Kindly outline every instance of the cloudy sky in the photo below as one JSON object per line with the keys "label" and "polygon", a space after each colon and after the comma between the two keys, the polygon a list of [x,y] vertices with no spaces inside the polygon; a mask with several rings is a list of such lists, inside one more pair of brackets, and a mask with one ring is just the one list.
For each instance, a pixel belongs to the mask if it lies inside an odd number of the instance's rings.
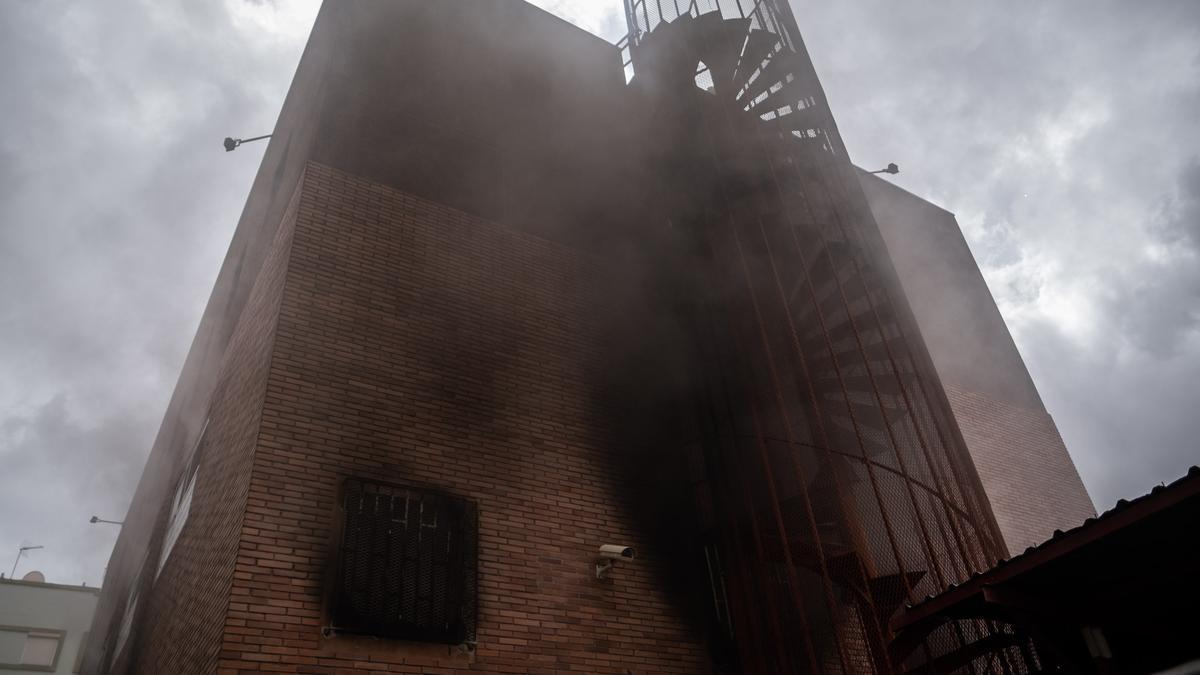
{"label": "cloudy sky", "polygon": [[[904,168],[897,183],[955,212],[1098,508],[1172,479],[1200,460],[1200,60],[1200,3],[1193,0],[1077,0],[974,3],[921,0],[794,0],[794,6],[854,161],[869,168],[896,161]],[[89,516],[123,517],[262,154],[262,143],[226,155],[221,138],[270,133],[316,11],[318,0],[0,0],[0,457],[0,571],[8,573],[19,545],[42,545],[17,570],[43,569],[53,582],[99,584],[116,528],[86,523]],[[536,3],[614,41],[624,31],[619,0],[540,0]]]}

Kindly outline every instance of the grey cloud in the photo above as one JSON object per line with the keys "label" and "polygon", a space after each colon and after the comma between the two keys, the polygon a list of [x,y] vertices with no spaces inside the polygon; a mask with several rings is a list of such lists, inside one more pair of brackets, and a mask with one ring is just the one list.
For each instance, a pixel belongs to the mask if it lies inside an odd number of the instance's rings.
{"label": "grey cloud", "polygon": [[[1099,505],[1143,491],[1197,461],[1197,403],[1196,268],[1186,257],[1197,245],[1200,140],[1193,126],[1200,104],[1200,3],[1184,0],[982,4],[872,0],[833,3],[797,0],[796,12],[854,159],[865,167],[901,163],[900,184],[956,212],[1009,319],[1028,363]],[[248,2],[13,0],[0,9],[0,90],[6,94],[0,135],[0,495],[19,495],[0,503],[0,552],[45,535],[48,547],[35,562],[55,580],[98,579],[112,541],[100,529],[81,525],[91,510],[120,513],[127,504],[263,150],[252,145],[226,155],[219,139],[270,132],[304,42],[297,36],[272,36],[234,16],[242,8],[312,17],[312,6],[286,0]],[[600,12],[594,0],[539,0],[613,40],[621,34],[619,1]],[[1058,314],[1066,294],[1088,308],[1083,330]],[[1154,260],[1140,252],[1157,243],[1175,256]]]}
{"label": "grey cloud", "polygon": [[1195,250],[1200,250],[1200,157],[1195,157],[1180,174],[1178,192],[1176,197],[1167,200],[1161,218],[1159,235],[1165,244],[1171,246],[1183,245]]}
{"label": "grey cloud", "polygon": [[1126,278],[1109,302],[1109,311],[1120,320],[1119,333],[1131,341],[1135,347],[1163,357],[1196,356],[1187,350],[1196,348],[1195,340],[1200,338],[1200,161],[1193,160],[1181,173],[1176,195],[1167,200],[1169,205],[1162,217],[1162,223],[1147,226],[1148,239],[1162,246],[1161,260],[1145,265],[1137,278]]}
{"label": "grey cloud", "polygon": [[1193,357],[1165,358],[1136,350],[1131,353],[1086,351],[1074,347],[1071,340],[1045,321],[1027,329],[1026,342],[1036,346],[1032,353],[1039,367],[1051,362],[1055,367],[1035,374],[1044,397],[1053,403],[1056,420],[1099,508],[1109,508],[1118,498],[1131,498],[1147,492],[1152,486],[1181,477],[1190,465],[1197,464],[1195,406],[1195,394],[1184,383],[1200,379],[1200,363]]}
{"label": "grey cloud", "polygon": [[1195,238],[1200,217],[1195,197],[1200,139],[1194,121],[1200,113],[1200,4],[1183,1],[966,4],[885,2],[821,3],[797,0],[793,3],[854,160],[870,167],[896,160],[904,169],[897,182],[957,213],[1035,379],[1099,507],[1180,476],[1190,464],[1200,463],[1197,378],[1199,363],[1200,254]]}
{"label": "grey cloud", "polygon": [[97,567],[97,553],[106,551],[117,538],[114,526],[88,524],[91,514],[120,521],[131,495],[129,478],[139,474],[154,423],[152,411],[124,411],[91,424],[82,424],[71,415],[66,397],[60,394],[27,415],[9,415],[0,422],[0,462],[5,468],[4,490],[0,490],[0,539],[9,545],[4,551],[15,551],[17,545],[42,545],[46,549],[30,553],[16,574],[39,568],[54,582],[99,584],[103,567]]}
{"label": "grey cloud", "polygon": [[223,136],[270,130],[302,45],[277,41],[236,24],[225,3],[155,2],[136,0],[90,3],[51,1],[5,3],[0,28],[0,87],[5,93],[5,127],[0,132],[0,407],[0,494],[14,496],[0,509],[0,551],[10,551],[29,538],[52,539],[40,561],[51,580],[98,580],[113,540],[89,525],[79,532],[91,509],[116,519],[124,513],[263,150],[250,146],[228,156],[219,144]]}

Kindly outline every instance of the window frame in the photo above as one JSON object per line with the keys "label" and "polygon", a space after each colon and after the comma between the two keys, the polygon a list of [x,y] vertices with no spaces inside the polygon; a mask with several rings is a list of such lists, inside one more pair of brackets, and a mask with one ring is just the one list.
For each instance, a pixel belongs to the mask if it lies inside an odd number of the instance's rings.
{"label": "window frame", "polygon": [[[328,637],[335,636],[357,637],[425,645],[459,645],[471,648],[476,644],[479,597],[479,507],[475,500],[437,488],[414,483],[389,481],[349,475],[340,481],[331,536],[332,551],[329,580],[326,585],[323,633]],[[343,605],[345,589],[343,575],[346,568],[346,540],[348,521],[347,500],[356,484],[394,492],[407,492],[420,500],[430,498],[461,509],[460,518],[461,531],[455,540],[462,551],[461,576],[447,578],[446,593],[455,578],[461,586],[461,595],[454,611],[464,624],[462,639],[450,639],[444,635],[435,637],[428,634],[436,632],[425,627],[401,630],[382,628],[366,617],[360,617],[360,623],[342,622],[346,617]]]}
{"label": "window frame", "polygon": [[146,551],[131,578],[131,582],[127,589],[126,598],[119,622],[110,625],[105,645],[106,649],[111,647],[111,652],[107,653],[109,671],[129,647],[129,643],[134,631],[134,625],[142,593],[143,578],[149,558],[150,551]]}
{"label": "window frame", "polygon": [[133,632],[133,626],[140,600],[140,589],[136,583],[127,597],[124,610],[117,628],[110,667],[123,653]]}
{"label": "window frame", "polygon": [[194,498],[201,456],[201,447],[205,439],[210,419],[206,419],[195,442],[190,449],[183,471],[177,481],[162,539],[154,579],[155,583],[164,569],[183,531],[190,519],[191,508]]}
{"label": "window frame", "polygon": [[[10,663],[0,662],[0,671],[7,670],[19,670],[41,672],[56,672],[66,643],[67,631],[59,629],[23,626],[0,625],[0,631],[18,633],[24,633],[27,640],[30,635],[45,638],[54,637],[58,641],[51,665],[47,666],[21,663]],[[23,659],[24,646],[23,645],[21,659]]]}

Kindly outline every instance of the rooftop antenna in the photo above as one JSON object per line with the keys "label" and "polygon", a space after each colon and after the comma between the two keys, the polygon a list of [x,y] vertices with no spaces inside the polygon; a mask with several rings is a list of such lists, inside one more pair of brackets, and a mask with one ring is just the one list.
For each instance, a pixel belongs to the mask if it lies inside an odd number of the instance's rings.
{"label": "rooftop antenna", "polygon": [[241,145],[241,144],[266,139],[271,138],[273,134],[269,134],[246,139],[235,139],[231,137],[226,137],[223,143],[224,147],[227,152],[231,152]]}
{"label": "rooftop antenna", "polygon": [[45,547],[40,545],[33,546],[21,546],[9,576],[14,579],[16,569],[20,559],[25,552],[32,550],[42,549]]}

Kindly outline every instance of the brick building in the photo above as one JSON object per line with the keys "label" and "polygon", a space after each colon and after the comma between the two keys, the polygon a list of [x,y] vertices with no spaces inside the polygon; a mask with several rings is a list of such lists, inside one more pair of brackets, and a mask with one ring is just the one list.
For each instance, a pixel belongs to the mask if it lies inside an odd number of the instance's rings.
{"label": "brick building", "polygon": [[[940,591],[1005,557],[1006,546],[938,375],[785,2],[709,3],[714,11],[668,12],[639,0],[627,2],[631,37],[615,47],[519,0],[474,0],[470,3],[349,0],[322,7],[110,562],[83,671],[97,673],[380,672],[886,672],[908,670],[1004,631],[992,623],[947,624],[902,662],[890,656],[888,620],[902,603]],[[601,545],[638,552],[608,564]]]}
{"label": "brick building", "polygon": [[861,182],[937,370],[1009,551],[1015,554],[1048,540],[1056,530],[1070,530],[1097,513],[1054,423],[1042,401],[970,251],[953,214],[870,174],[861,174]]}

